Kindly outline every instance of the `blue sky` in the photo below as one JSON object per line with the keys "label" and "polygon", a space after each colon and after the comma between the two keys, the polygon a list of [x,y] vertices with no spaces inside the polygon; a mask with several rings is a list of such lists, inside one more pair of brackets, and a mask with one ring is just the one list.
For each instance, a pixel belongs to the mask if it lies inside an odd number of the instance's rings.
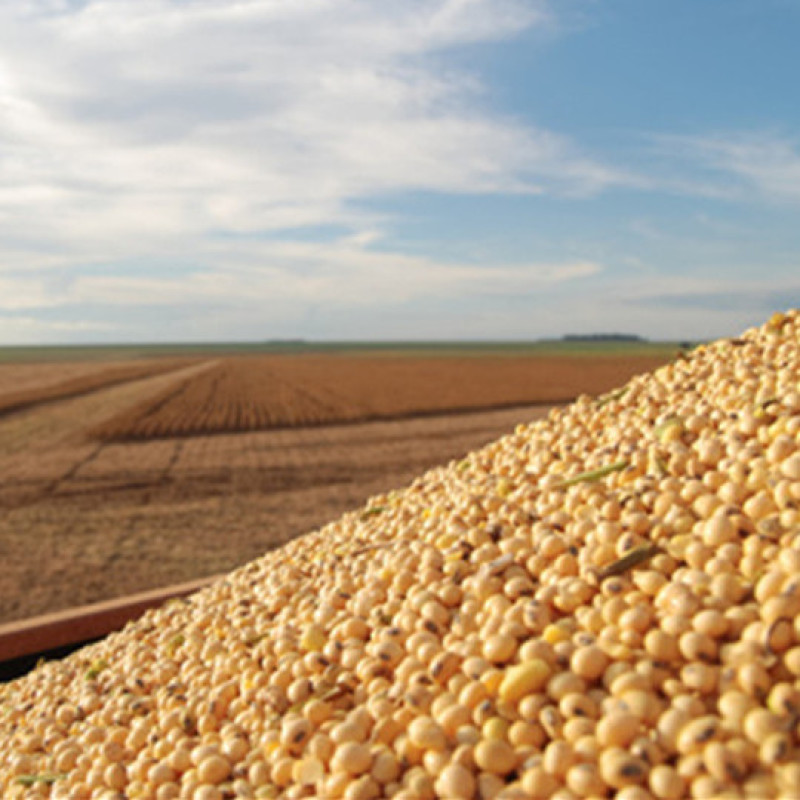
{"label": "blue sky", "polygon": [[765,319],[774,309],[800,305],[800,109],[796,101],[800,0],[406,0],[398,4],[356,0],[0,0],[0,343],[252,340],[289,337],[320,339],[530,339],[582,332],[630,332],[654,338],[707,338],[734,334]]}

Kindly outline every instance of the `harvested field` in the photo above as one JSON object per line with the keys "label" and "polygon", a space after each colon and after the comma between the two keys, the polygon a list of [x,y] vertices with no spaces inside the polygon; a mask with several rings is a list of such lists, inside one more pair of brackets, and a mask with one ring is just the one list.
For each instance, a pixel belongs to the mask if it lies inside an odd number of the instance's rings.
{"label": "harvested field", "polygon": [[[8,621],[226,571],[363,503],[369,497],[404,485],[430,467],[450,461],[549,411],[546,403],[579,393],[597,394],[648,368],[640,359],[563,357],[538,372],[523,358],[377,357],[331,356],[199,358],[176,370],[108,386],[95,361],[87,372],[100,387],[74,397],[64,397],[0,417],[0,621]],[[141,418],[144,409],[160,406],[164,414],[181,386],[203,399],[205,410],[196,412],[183,393],[184,414],[215,435],[196,435],[172,422],[174,436],[157,435],[138,440],[89,437],[86,430]],[[268,408],[271,402],[279,429],[239,432],[251,405]],[[469,404],[529,402],[512,408],[469,410]],[[348,425],[323,424],[325,412],[342,416]],[[288,428],[286,418],[295,404],[303,411]],[[308,396],[326,398],[316,404],[300,402]],[[383,413],[406,418],[368,420]],[[268,390],[267,366],[276,377]],[[546,383],[547,372],[562,382]],[[455,408],[459,413],[434,413]]]}
{"label": "harvested field", "polygon": [[479,358],[432,357],[316,356],[225,357],[217,365],[180,383],[165,388],[162,392],[92,428],[91,435],[106,442],[356,422],[535,404],[558,404],[568,402],[581,393],[599,394],[664,361],[654,356],[603,356],[596,358],[531,357]]}
{"label": "harvested field", "polygon": [[177,370],[192,362],[188,359],[149,359],[141,361],[112,364],[22,364],[0,365],[0,415],[16,412],[52,401],[83,395],[110,386]]}

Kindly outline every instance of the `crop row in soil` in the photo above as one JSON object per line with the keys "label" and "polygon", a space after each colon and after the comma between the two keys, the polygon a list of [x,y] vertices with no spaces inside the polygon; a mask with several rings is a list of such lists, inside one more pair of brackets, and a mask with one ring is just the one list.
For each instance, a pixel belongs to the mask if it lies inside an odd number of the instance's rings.
{"label": "crop row in soil", "polygon": [[227,358],[94,426],[89,433],[99,440],[109,442],[324,425],[537,404],[567,403],[581,393],[599,394],[627,381],[633,375],[663,363],[663,358],[652,356],[605,356],[596,358],[514,357],[491,359],[464,357],[400,358],[325,355],[321,356],[272,356]]}

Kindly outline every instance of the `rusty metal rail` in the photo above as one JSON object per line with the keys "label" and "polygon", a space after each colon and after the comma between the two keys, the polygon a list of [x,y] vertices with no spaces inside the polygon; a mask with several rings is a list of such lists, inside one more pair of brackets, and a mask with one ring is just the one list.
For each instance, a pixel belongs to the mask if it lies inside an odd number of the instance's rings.
{"label": "rusty metal rail", "polygon": [[193,581],[160,588],[94,604],[74,608],[0,625],[0,681],[9,679],[25,673],[41,657],[59,656],[122,628],[127,622],[138,617],[146,610],[160,605],[172,598],[185,596],[205,587],[222,576],[215,575]]}

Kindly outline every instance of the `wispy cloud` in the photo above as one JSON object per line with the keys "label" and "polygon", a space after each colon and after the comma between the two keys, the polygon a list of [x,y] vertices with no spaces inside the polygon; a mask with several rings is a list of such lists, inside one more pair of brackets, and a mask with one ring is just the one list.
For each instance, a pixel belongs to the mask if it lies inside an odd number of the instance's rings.
{"label": "wispy cloud", "polygon": [[55,292],[49,291],[45,281],[40,278],[30,278],[18,275],[6,276],[0,275],[0,311],[17,311],[27,309],[41,309],[59,305],[61,301]]}
{"label": "wispy cloud", "polygon": [[598,280],[576,281],[563,286],[564,292],[553,302],[523,305],[518,309],[512,309],[506,322],[510,329],[529,329],[535,337],[572,333],[627,332],[664,340],[702,340],[734,335],[751,326],[760,325],[772,312],[800,305],[800,282],[795,278],[772,280],[767,288],[756,279],[731,277],[725,280],[714,277],[631,272],[623,279],[604,280],[605,273],[601,273]]}
{"label": "wispy cloud", "polygon": [[346,240],[320,245],[292,241],[267,244],[271,266],[263,268],[249,251],[242,251],[238,267],[191,269],[181,276],[86,274],[55,283],[44,274],[35,279],[6,279],[5,290],[28,291],[28,303],[0,310],[0,334],[8,341],[49,341],[107,333],[120,340],[140,340],[144,325],[150,338],[205,340],[216,338],[250,339],[277,336],[324,338],[532,338],[574,333],[625,332],[666,339],[699,339],[730,335],[756,324],[775,309],[800,305],[800,283],[792,276],[771,280],[768,288],[756,279],[660,273],[638,263],[623,278],[595,261],[481,265],[444,262],[370,250]]}
{"label": "wispy cloud", "polygon": [[446,298],[453,301],[473,297],[487,297],[530,293],[561,283],[594,275],[601,270],[601,265],[586,261],[546,264],[492,265],[482,266],[438,263],[430,259],[344,248],[286,244],[274,250],[270,267],[255,266],[197,271],[177,279],[97,276],[79,278],[65,297],[64,301],[110,305],[132,305],[151,304],[170,305],[205,302],[273,305],[290,301],[296,304],[325,303],[343,310],[378,304],[394,306],[420,299]]}
{"label": "wispy cloud", "polygon": [[694,136],[660,135],[654,137],[657,153],[669,161],[672,169],[678,171],[667,178],[656,178],[655,183],[683,193],[722,199],[752,201],[754,191],[760,199],[780,203],[795,203],[800,201],[800,142],[768,132],[734,132]]}
{"label": "wispy cloud", "polygon": [[81,320],[54,320],[35,315],[4,315],[0,310],[0,339],[4,345],[45,344],[61,341],[65,338],[79,337],[89,334],[112,334],[118,329],[116,325],[109,323],[98,323]]}
{"label": "wispy cloud", "polygon": [[[493,336],[503,327],[502,310],[505,305],[568,285],[577,286],[603,272],[601,263],[578,259],[557,262],[491,263],[446,262],[428,256],[403,254],[379,249],[380,239],[365,232],[322,242],[244,237],[222,240],[211,239],[195,251],[204,264],[163,271],[116,266],[112,269],[43,270],[31,276],[24,272],[6,272],[0,279],[0,311],[24,323],[23,331],[30,337],[37,314],[44,321],[39,340],[50,341],[59,334],[71,337],[107,330],[119,339],[140,339],[143,321],[149,338],[259,338],[265,336],[297,335],[318,338],[437,338],[443,336]],[[497,309],[496,322],[477,331],[459,318],[465,308],[480,305]],[[51,319],[90,320],[94,327],[53,327]],[[439,312],[422,320],[414,308],[439,308]]]}
{"label": "wispy cloud", "polygon": [[697,287],[688,291],[680,289],[677,285],[666,287],[663,291],[641,290],[630,295],[624,300],[629,304],[644,308],[658,309],[669,312],[678,309],[685,311],[709,313],[748,312],[766,316],[774,310],[800,306],[800,281],[790,281],[774,282],[768,287],[754,281],[731,282],[730,288],[720,288],[720,283],[708,280],[699,282]]}
{"label": "wispy cloud", "polygon": [[757,266],[745,271],[746,278],[730,274],[724,278],[711,274],[690,275],[665,273],[631,278],[622,289],[599,301],[610,309],[621,319],[627,319],[636,331],[669,338],[708,338],[731,335],[753,325],[760,324],[774,311],[800,305],[800,281],[795,277],[774,277],[768,282],[749,277],[758,271]]}
{"label": "wispy cloud", "polygon": [[[104,274],[99,270],[61,274],[58,279],[46,272],[33,277],[11,272],[0,278],[0,308],[11,310],[81,305],[105,308],[113,306],[187,306],[210,303],[258,306],[282,304],[326,303],[344,310],[375,304],[394,306],[421,299],[447,298],[454,301],[477,297],[508,296],[534,292],[601,273],[603,267],[594,261],[578,260],[551,263],[487,264],[446,263],[427,257],[385,252],[372,248],[370,238],[357,236],[319,243],[282,240],[264,242],[242,241],[207,247],[203,254],[210,266],[184,269],[179,275],[160,274],[150,268],[147,275],[137,275],[130,268],[123,274]],[[213,264],[227,258],[232,262],[221,267]]]}

